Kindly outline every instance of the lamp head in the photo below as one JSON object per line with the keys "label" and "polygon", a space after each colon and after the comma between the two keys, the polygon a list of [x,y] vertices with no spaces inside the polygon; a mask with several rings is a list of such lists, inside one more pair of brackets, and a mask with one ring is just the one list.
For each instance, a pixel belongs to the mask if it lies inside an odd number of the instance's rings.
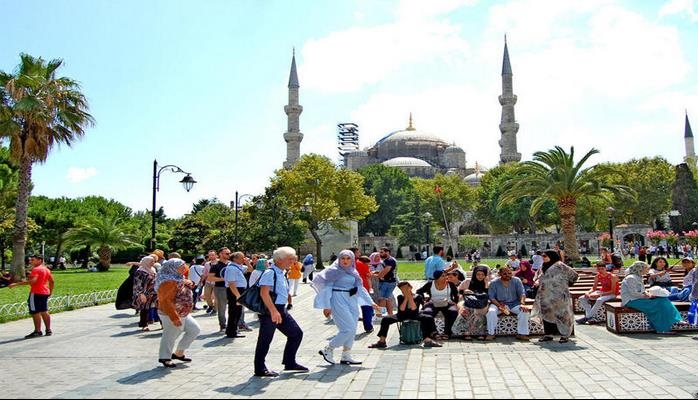
{"label": "lamp head", "polygon": [[189,174],[188,174],[179,182],[183,184],[184,189],[188,192],[192,189],[194,184],[198,182],[194,180],[194,178]]}

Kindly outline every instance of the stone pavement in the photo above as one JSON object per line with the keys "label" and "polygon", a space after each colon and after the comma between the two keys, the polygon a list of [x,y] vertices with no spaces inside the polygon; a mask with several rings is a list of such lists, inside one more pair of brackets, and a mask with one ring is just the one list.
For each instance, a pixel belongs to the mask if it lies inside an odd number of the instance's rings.
{"label": "stone pavement", "polygon": [[[520,342],[510,338],[498,338],[493,342],[448,341],[443,348],[422,349],[418,346],[399,345],[396,325],[391,326],[387,350],[368,349],[367,345],[376,340],[375,334],[365,334],[359,323],[353,355],[364,362],[362,366],[328,366],[317,353],[336,332],[334,325],[326,322],[320,310],[311,309],[313,289],[301,284],[292,313],[306,333],[297,360],[312,370],[306,374],[283,373],[274,379],[253,377],[252,363],[257,332],[246,332],[246,338],[231,340],[218,333],[217,318],[198,312],[195,316],[203,331],[186,354],[195,361],[169,370],[157,363],[160,331],[140,332],[134,312],[118,311],[110,304],[60,313],[53,316],[53,336],[26,340],[22,337],[33,329],[29,319],[1,324],[0,329],[0,363],[4,366],[2,398],[385,398],[691,398],[698,389],[698,343],[690,333],[671,337],[648,334],[618,336],[606,331],[603,326],[578,326],[575,336],[569,344]],[[285,338],[278,331],[266,362],[269,368],[279,371]],[[248,322],[256,319],[249,311],[246,316]]]}

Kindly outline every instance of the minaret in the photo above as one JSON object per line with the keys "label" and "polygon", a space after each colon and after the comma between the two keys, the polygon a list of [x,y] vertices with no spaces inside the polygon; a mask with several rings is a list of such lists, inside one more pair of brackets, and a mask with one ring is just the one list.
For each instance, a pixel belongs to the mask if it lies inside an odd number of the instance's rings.
{"label": "minaret", "polygon": [[288,85],[289,93],[288,105],[283,108],[288,118],[288,123],[287,132],[284,133],[284,139],[287,144],[287,153],[286,160],[282,166],[286,169],[291,168],[295,162],[300,158],[300,144],[304,135],[300,132],[299,125],[299,117],[304,108],[299,103],[299,85],[296,66],[295,55],[295,49],[294,47]]}
{"label": "minaret", "polygon": [[521,160],[521,154],[517,152],[517,148],[516,135],[519,128],[519,124],[515,122],[515,115],[514,106],[517,101],[517,96],[513,94],[512,70],[511,68],[507,44],[505,34],[505,41],[502,72],[502,95],[499,96],[499,101],[502,108],[501,121],[499,127],[501,134],[501,138],[499,144],[501,149],[500,158],[500,164],[504,164],[510,162],[517,162]]}
{"label": "minaret", "polygon": [[696,159],[694,148],[694,140],[689,120],[687,114],[686,110],[685,123],[685,135],[684,133],[685,150],[686,156],[684,157],[684,161],[692,165],[695,165]]}

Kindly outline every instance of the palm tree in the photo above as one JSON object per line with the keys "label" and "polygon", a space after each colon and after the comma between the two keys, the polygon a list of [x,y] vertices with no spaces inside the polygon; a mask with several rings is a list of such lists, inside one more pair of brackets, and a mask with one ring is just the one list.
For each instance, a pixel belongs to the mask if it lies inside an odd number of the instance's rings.
{"label": "palm tree", "polygon": [[0,138],[9,138],[11,158],[19,167],[19,181],[12,238],[13,242],[13,251],[12,272],[15,277],[24,277],[24,262],[27,237],[27,218],[28,202],[31,190],[32,167],[35,162],[45,162],[52,148],[61,144],[70,145],[84,134],[85,128],[94,124],[93,118],[88,112],[88,104],[77,82],[67,77],[57,77],[56,72],[63,62],[59,59],[48,61],[25,54],[20,54],[21,61],[15,73],[11,74],[0,71]]}
{"label": "palm tree", "polygon": [[96,249],[99,257],[98,271],[107,271],[111,264],[112,251],[119,250],[138,245],[136,237],[124,232],[124,228],[119,218],[115,217],[102,216],[98,218],[92,218],[80,226],[69,230],[63,235],[67,246],[89,246]]}
{"label": "palm tree", "polygon": [[566,255],[570,260],[578,260],[579,256],[576,235],[576,219],[577,205],[580,200],[590,197],[600,197],[610,204],[615,200],[634,196],[634,190],[624,185],[605,183],[604,176],[612,171],[598,165],[587,168],[582,167],[592,155],[599,153],[597,149],[592,149],[583,156],[579,162],[574,163],[574,147],[571,147],[569,155],[562,147],[557,146],[547,152],[536,152],[533,156],[533,161],[522,162],[516,169],[515,178],[505,183],[503,190],[504,195],[499,199],[499,204],[503,204],[515,202],[525,196],[529,196],[533,198],[529,215],[535,215],[546,200],[553,200],[556,204],[561,222]]}

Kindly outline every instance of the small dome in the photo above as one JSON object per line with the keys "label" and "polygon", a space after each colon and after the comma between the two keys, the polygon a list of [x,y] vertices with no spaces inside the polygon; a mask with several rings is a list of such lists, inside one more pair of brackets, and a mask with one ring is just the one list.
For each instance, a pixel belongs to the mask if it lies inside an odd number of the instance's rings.
{"label": "small dome", "polygon": [[438,144],[445,144],[445,142],[441,139],[435,135],[415,130],[404,130],[393,132],[387,135],[383,138],[379,140],[377,144],[380,144],[392,142],[430,142]]}
{"label": "small dome", "polygon": [[382,164],[386,166],[395,167],[432,167],[429,163],[423,160],[417,158],[409,157],[397,157],[384,161]]}
{"label": "small dome", "polygon": [[459,147],[455,146],[450,146],[444,150],[444,154],[451,153],[465,153],[463,149]]}

